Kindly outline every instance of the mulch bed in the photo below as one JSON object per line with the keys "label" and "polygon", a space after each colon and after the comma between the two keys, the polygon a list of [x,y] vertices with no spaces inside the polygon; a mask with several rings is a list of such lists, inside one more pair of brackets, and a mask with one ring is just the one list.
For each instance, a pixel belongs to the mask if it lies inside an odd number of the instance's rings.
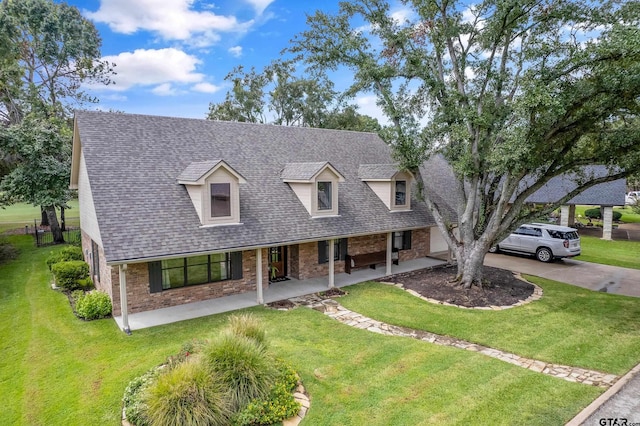
{"label": "mulch bed", "polygon": [[514,304],[529,297],[534,292],[534,286],[517,278],[510,271],[485,266],[483,274],[485,282],[482,288],[474,286],[470,289],[465,289],[453,282],[457,271],[456,266],[445,266],[441,267],[429,268],[386,277],[378,280],[384,282],[401,283],[406,289],[410,289],[426,297],[453,304],[470,307],[506,306]]}

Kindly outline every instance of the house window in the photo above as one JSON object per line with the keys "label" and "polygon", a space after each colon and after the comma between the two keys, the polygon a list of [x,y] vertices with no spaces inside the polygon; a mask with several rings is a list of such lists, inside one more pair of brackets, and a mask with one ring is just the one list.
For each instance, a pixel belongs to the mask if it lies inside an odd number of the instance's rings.
{"label": "house window", "polygon": [[[334,239],[334,261],[344,260],[347,253],[347,247],[348,241],[347,237],[342,239]],[[318,241],[318,263],[320,264],[328,262],[329,256],[329,248],[328,241]]]}
{"label": "house window", "polygon": [[406,198],[407,192],[406,194],[407,182],[405,181],[395,181],[395,205],[398,206],[405,206],[407,201]]}
{"label": "house window", "polygon": [[407,231],[393,232],[393,250],[396,251],[403,250],[407,250],[411,249],[411,239],[412,235],[410,230]]}
{"label": "house window", "polygon": [[211,217],[215,218],[218,217],[226,217],[231,216],[231,183],[213,183],[210,185],[211,193]]}
{"label": "house window", "polygon": [[331,210],[333,206],[332,203],[332,182],[325,181],[317,182],[317,202],[318,210]]}
{"label": "house window", "polygon": [[152,293],[170,289],[234,279],[242,279],[242,252],[234,252],[232,253],[221,253],[158,261],[149,263],[149,277],[150,289]]}

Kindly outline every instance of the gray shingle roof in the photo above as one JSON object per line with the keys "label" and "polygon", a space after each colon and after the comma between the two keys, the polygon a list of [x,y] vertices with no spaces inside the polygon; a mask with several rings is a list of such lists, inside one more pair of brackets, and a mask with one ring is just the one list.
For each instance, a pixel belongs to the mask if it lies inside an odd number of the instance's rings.
{"label": "gray shingle roof", "polygon": [[399,171],[397,166],[393,164],[363,164],[359,166],[358,175],[360,179],[365,180],[391,180]]}
{"label": "gray shingle roof", "polygon": [[325,162],[318,162],[296,163],[287,163],[282,171],[281,176],[282,180],[309,180],[315,175],[323,169],[329,163]]}
{"label": "gray shingle roof", "polygon": [[[76,115],[77,128],[85,160],[107,262],[112,263],[219,250],[235,250],[245,247],[295,243],[299,241],[409,229],[433,225],[434,221],[422,203],[412,201],[412,211],[391,213],[377,196],[358,176],[359,164],[390,164],[392,160],[389,147],[375,134],[355,132],[126,114],[79,111]],[[240,185],[240,225],[209,227],[202,227],[185,186],[175,181],[192,163],[205,162],[211,159],[222,159],[247,180],[246,184]],[[344,174],[345,180],[339,184],[339,217],[312,218],[291,189],[281,178],[281,173],[288,163],[328,163]]]}
{"label": "gray shingle roof", "polygon": [[211,160],[209,161],[205,161],[193,162],[188,165],[181,173],[177,178],[178,181],[183,181],[196,182],[206,174],[217,165],[222,161],[220,160]]}

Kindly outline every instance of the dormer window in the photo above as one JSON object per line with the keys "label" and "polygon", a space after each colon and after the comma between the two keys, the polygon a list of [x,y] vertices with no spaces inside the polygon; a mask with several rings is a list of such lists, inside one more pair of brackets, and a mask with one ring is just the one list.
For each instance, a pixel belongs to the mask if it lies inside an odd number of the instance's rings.
{"label": "dormer window", "polygon": [[317,182],[317,202],[318,210],[331,210],[333,206],[332,201],[332,182],[328,181]]}
{"label": "dormer window", "polygon": [[399,171],[395,165],[391,164],[367,164],[359,166],[359,176],[383,202],[390,211],[406,211],[411,209],[410,203],[411,197],[410,191],[412,177],[411,173]]}
{"label": "dormer window", "polygon": [[407,194],[407,181],[403,180],[395,180],[395,206],[402,207],[406,206],[407,200],[406,196]]}
{"label": "dormer window", "polygon": [[178,178],[178,183],[185,185],[185,186],[203,226],[232,224],[240,222],[239,184],[246,183],[245,179],[237,172],[222,160],[212,160],[214,161],[195,162],[188,165]]}
{"label": "dormer window", "polygon": [[214,218],[227,217],[231,216],[231,183],[210,183],[211,201],[211,217]]}
{"label": "dormer window", "polygon": [[288,163],[282,171],[281,176],[284,182],[288,183],[291,188],[302,204],[312,217],[334,216],[338,214],[338,182],[344,182],[344,178],[329,162],[315,162],[313,163]]}

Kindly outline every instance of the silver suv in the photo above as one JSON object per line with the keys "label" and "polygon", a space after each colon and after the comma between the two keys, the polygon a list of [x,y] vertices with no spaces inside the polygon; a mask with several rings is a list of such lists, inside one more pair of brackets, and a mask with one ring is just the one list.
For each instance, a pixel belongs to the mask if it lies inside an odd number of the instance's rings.
{"label": "silver suv", "polygon": [[539,261],[546,262],[550,262],[556,258],[572,257],[580,255],[581,251],[580,240],[577,230],[573,228],[549,224],[534,223],[521,226],[508,237],[492,248],[488,251],[494,253],[500,251],[534,255]]}

